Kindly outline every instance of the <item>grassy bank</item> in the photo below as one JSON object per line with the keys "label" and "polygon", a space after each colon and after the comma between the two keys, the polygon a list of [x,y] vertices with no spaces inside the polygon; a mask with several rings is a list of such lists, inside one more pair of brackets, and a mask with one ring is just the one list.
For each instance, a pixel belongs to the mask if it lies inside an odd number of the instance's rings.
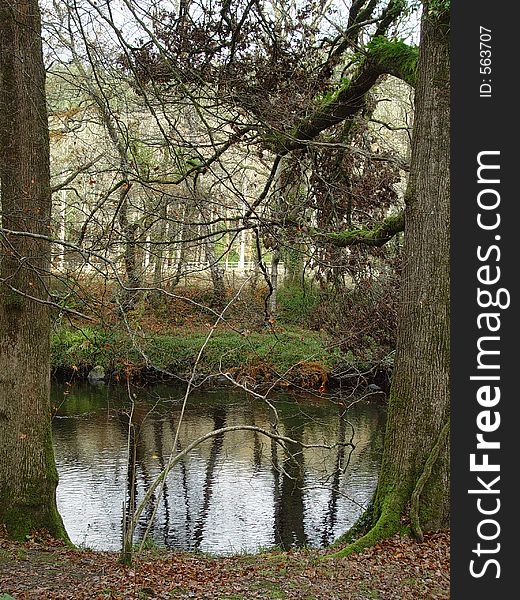
{"label": "grassy bank", "polygon": [[[365,384],[375,383],[387,391],[392,364],[392,345],[385,336],[369,335],[369,328],[360,326],[352,314],[343,315],[338,297],[329,297],[308,281],[304,286],[293,284],[282,285],[278,292],[278,315],[266,328],[265,302],[268,290],[260,285],[243,289],[239,295],[233,290],[228,290],[228,297],[235,293],[236,298],[226,311],[225,318],[213,332],[197,365],[197,379],[213,376],[222,379],[223,371],[251,387],[263,384],[293,385],[309,389],[319,389],[326,385],[359,386],[359,373],[363,374]],[[215,312],[210,309],[212,290],[198,287],[177,287],[174,294],[162,296],[143,294],[134,308],[122,316],[114,300],[118,290],[94,281],[89,285],[82,284],[82,297],[69,307],[90,316],[92,322],[75,318],[72,323],[61,318],[57,319],[52,339],[52,369],[57,378],[85,378],[92,368],[100,365],[108,375],[120,379],[128,375],[149,381],[180,378],[185,380],[192,370],[215,320]],[[355,310],[368,323],[375,323],[379,320],[367,309],[374,304],[365,299]]]}
{"label": "grassy bank", "polygon": [[[320,333],[300,330],[293,328],[274,331],[251,332],[247,331],[241,333],[223,329],[215,329],[205,346],[197,366],[197,372],[204,376],[226,373],[249,384],[271,383],[279,379],[282,385],[293,384],[308,388],[318,388],[326,383],[331,372],[344,360],[344,356],[336,349],[328,347],[326,338]],[[184,378],[193,370],[200,350],[206,342],[210,328],[172,331],[167,334],[151,333],[129,333],[123,330],[88,327],[61,328],[52,334],[52,368],[55,373],[78,373],[85,376],[94,366],[101,366],[116,379],[127,375],[153,377],[164,377],[167,373]]]}

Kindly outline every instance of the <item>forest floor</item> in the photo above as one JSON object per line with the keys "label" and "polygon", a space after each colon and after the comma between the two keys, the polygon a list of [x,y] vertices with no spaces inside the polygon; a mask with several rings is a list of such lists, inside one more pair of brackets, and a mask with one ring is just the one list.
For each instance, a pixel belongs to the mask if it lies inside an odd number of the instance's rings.
{"label": "forest floor", "polygon": [[30,540],[23,544],[12,543],[0,538],[0,600],[11,597],[17,599],[192,599],[247,600],[251,599],[346,600],[449,600],[450,576],[450,544],[449,531],[424,536],[424,542],[419,543],[406,537],[395,536],[361,553],[343,559],[331,558],[322,559],[334,551],[300,550],[288,552],[271,551],[258,554],[221,557],[153,549],[141,554],[130,568],[119,564],[117,554],[73,549],[49,540]]}

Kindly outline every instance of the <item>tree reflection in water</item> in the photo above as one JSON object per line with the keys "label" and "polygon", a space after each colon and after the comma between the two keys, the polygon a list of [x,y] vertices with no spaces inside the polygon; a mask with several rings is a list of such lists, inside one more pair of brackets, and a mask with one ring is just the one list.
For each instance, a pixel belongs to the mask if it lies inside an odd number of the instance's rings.
{"label": "tree reflection in water", "polygon": [[[356,448],[345,474],[342,469],[348,458],[340,447],[332,452],[301,448],[297,443],[287,444],[286,452],[271,440],[250,432],[236,432],[217,435],[184,458],[168,476],[151,529],[151,537],[155,542],[172,548],[191,549],[223,553],[276,545],[285,547],[326,545],[354,523],[361,511],[360,505],[369,503],[376,484],[385,414],[378,406],[360,403],[348,410],[344,418],[336,405],[282,395],[273,397],[279,416],[278,430],[297,442],[312,443],[349,441],[351,433],[349,422],[354,427]],[[66,396],[63,387],[54,386],[54,404],[59,407],[54,423],[54,439],[60,480],[58,502],[68,531],[75,543],[83,543],[97,549],[119,549],[121,541],[122,519],[121,511],[124,495],[129,506],[135,505],[167,462],[179,416],[178,389],[160,386],[139,392],[133,415],[133,426],[129,440],[127,393],[116,388],[73,387]],[[177,450],[181,450],[197,437],[211,430],[241,423],[271,429],[273,417],[266,405],[234,391],[224,390],[219,392],[196,393],[191,397],[181,430]],[[140,540],[152,514],[151,504],[138,523],[135,542]],[[128,442],[130,446],[130,463],[126,460]]]}

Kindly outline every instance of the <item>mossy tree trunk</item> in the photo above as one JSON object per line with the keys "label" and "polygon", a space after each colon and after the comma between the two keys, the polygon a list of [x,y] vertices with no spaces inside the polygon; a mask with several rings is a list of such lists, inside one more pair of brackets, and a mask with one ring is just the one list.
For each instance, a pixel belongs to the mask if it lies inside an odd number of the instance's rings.
{"label": "mossy tree trunk", "polygon": [[340,553],[347,554],[367,546],[398,531],[403,523],[409,523],[412,506],[412,529],[420,538],[422,531],[441,529],[449,525],[449,446],[448,441],[450,402],[449,296],[450,282],[450,151],[449,13],[430,12],[426,2],[422,21],[411,168],[406,200],[406,229],[398,342],[389,405],[382,466],[373,508],[372,529],[363,537]]}
{"label": "mossy tree trunk", "polygon": [[51,249],[49,242],[31,235],[50,235],[51,198],[49,164],[49,143],[44,84],[45,76],[42,52],[39,6],[36,0],[0,1],[0,168],[2,227],[29,235],[0,235],[0,523],[5,525],[10,536],[22,540],[31,530],[46,529],[56,537],[67,538],[56,504],[56,488],[58,480],[51,438],[50,375],[50,320],[47,291]]}

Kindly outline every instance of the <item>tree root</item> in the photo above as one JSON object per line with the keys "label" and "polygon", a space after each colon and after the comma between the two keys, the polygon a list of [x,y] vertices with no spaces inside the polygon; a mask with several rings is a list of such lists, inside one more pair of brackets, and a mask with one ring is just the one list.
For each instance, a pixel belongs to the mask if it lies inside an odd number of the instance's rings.
{"label": "tree root", "polygon": [[450,429],[450,421],[449,417],[440,432],[433,448],[427,459],[423,470],[417,482],[411,497],[410,517],[411,525],[411,530],[417,541],[422,542],[424,538],[423,532],[421,528],[419,514],[419,505],[420,497],[425,485],[430,477],[434,466],[447,439]]}
{"label": "tree root", "polygon": [[382,540],[390,537],[403,529],[401,522],[401,511],[399,508],[400,502],[398,502],[394,491],[391,496],[385,503],[385,507],[375,525],[364,535],[357,540],[337,552],[326,556],[325,558],[343,558],[355,553],[359,552],[366,548],[370,547]]}
{"label": "tree root", "polygon": [[335,553],[327,555],[323,558],[344,558],[374,545],[384,539],[392,537],[396,532],[410,531],[419,542],[423,541],[424,537],[420,524],[419,515],[419,503],[421,494],[430,477],[436,462],[446,442],[450,428],[450,422],[449,417],[441,430],[435,443],[425,463],[423,470],[416,483],[410,499],[410,528],[404,526],[401,522],[401,514],[405,508],[408,501],[408,495],[395,489],[388,492],[383,501],[383,507],[377,521],[367,533],[355,541]]}

